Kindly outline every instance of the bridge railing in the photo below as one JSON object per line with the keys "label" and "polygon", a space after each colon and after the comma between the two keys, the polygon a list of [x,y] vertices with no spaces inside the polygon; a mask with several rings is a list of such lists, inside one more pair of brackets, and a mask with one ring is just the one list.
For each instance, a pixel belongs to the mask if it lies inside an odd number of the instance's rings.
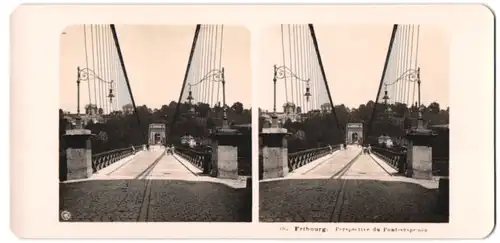
{"label": "bridge railing", "polygon": [[436,176],[440,176],[445,177],[449,176],[449,158],[447,157],[433,157],[432,160],[432,165],[433,175]]}
{"label": "bridge railing", "polygon": [[[398,171],[398,173],[405,173],[407,166],[407,156],[405,151],[397,151],[384,148],[376,146],[372,146],[372,152],[383,160],[389,165]],[[449,176],[449,157],[432,157],[432,172],[434,176],[442,176],[444,177]]]}
{"label": "bridge railing", "polygon": [[333,146],[328,146],[317,148],[309,149],[293,153],[288,154],[288,162],[289,172],[290,172],[307,164],[328,154],[332,153],[340,148],[340,145],[331,145]]}
{"label": "bridge railing", "polygon": [[93,173],[95,173],[100,170],[124,158],[134,154],[138,151],[142,150],[142,149],[144,145],[135,145],[137,146],[132,146],[124,148],[116,149],[96,154],[92,155],[92,165]]}
{"label": "bridge railing", "polygon": [[387,164],[393,168],[399,172],[397,173],[403,173],[406,169],[406,152],[402,151],[391,150],[391,149],[381,147],[374,145],[375,146],[371,146],[371,151],[376,155],[386,162]]}
{"label": "bridge railing", "polygon": [[211,164],[211,154],[212,154],[209,148],[201,150],[202,149],[197,149],[187,148],[179,146],[175,146],[174,153],[185,159],[189,162],[194,166],[203,171],[203,173],[208,173],[210,169],[209,167]]}

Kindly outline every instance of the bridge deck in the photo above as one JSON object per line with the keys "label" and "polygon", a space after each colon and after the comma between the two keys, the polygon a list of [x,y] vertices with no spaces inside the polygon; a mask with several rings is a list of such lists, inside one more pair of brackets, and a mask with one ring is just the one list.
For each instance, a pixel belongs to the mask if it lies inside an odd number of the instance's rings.
{"label": "bridge deck", "polygon": [[436,208],[438,197],[437,182],[432,180],[419,180],[398,176],[393,176],[387,165],[373,154],[361,154],[361,148],[351,147],[346,150],[341,151],[322,160],[314,161],[315,165],[311,165],[301,171],[297,170],[288,177],[282,180],[264,181],[260,182],[260,221],[267,222],[447,222],[448,216],[437,213]]}
{"label": "bridge deck", "polygon": [[342,177],[344,179],[386,179],[391,177],[391,174],[387,171],[373,159],[370,155],[366,154],[361,154],[357,159],[350,167]]}
{"label": "bridge deck", "polygon": [[86,180],[60,183],[60,210],[70,212],[72,216],[70,221],[183,221],[209,221],[230,222],[247,221],[251,220],[251,189],[245,188],[246,184],[239,181],[224,180],[198,175],[199,170],[177,155],[167,155],[157,148],[149,151],[141,151],[134,155],[117,162],[101,170],[90,178]]}
{"label": "bridge deck", "polygon": [[332,155],[328,155],[311,162],[308,164],[295,170],[288,175],[285,179],[291,179],[322,178],[327,179],[332,177],[341,172],[342,169],[358,155],[361,153],[361,148],[354,146],[348,146],[347,149],[335,151]]}
{"label": "bridge deck", "polygon": [[102,170],[97,172],[91,179],[142,179],[149,170],[155,166],[157,161],[164,152],[158,151],[141,151],[132,158],[128,160],[123,160],[114,164],[118,164],[111,169],[106,168]]}
{"label": "bridge deck", "polygon": [[145,177],[147,179],[168,179],[191,180],[195,180],[197,177],[196,172],[188,169],[187,165],[184,165],[176,156],[168,155],[162,155],[156,163],[156,164]]}
{"label": "bridge deck", "polygon": [[390,174],[393,175],[397,174],[399,172],[394,168],[389,165],[389,164],[379,157],[373,153],[372,152],[369,156],[373,159],[375,163],[376,163],[384,170]]}

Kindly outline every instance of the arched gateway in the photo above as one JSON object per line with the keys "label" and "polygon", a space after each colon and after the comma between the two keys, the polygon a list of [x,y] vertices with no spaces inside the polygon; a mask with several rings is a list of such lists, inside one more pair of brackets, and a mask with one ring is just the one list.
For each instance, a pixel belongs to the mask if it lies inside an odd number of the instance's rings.
{"label": "arched gateway", "polygon": [[346,129],[346,143],[350,144],[357,143],[362,143],[363,137],[363,124],[361,123],[348,123]]}
{"label": "arched gateway", "polygon": [[166,139],[166,128],[165,124],[161,123],[153,123],[149,125],[148,142],[149,145],[159,145],[164,144],[164,143]]}

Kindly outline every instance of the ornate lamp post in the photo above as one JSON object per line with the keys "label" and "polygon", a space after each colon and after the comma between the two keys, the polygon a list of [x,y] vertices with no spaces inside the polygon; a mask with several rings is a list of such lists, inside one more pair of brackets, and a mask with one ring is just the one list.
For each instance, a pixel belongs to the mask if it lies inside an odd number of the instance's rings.
{"label": "ornate lamp post", "polygon": [[190,106],[190,110],[189,112],[193,114],[194,114],[195,110],[194,111],[194,107],[192,102],[194,99],[192,95],[192,91],[191,84],[187,84],[189,85],[188,91],[188,95],[187,99]]}
{"label": "ornate lamp post", "polygon": [[[421,132],[425,129],[426,131],[422,113],[423,111],[421,107],[421,85],[420,72],[420,68],[416,68],[418,69],[409,69],[404,72],[401,76],[394,81],[390,83],[385,84],[385,96],[382,98],[386,101],[389,98],[387,94],[387,86],[390,86],[395,84],[400,81],[406,81],[412,83],[417,83],[418,100],[413,105],[412,103],[412,107],[415,106],[415,110],[418,112],[417,115],[417,125],[413,130],[417,130]],[[425,131],[431,133],[433,132]]]}
{"label": "ornate lamp post", "polygon": [[229,128],[229,125],[227,116],[227,112],[225,86],[225,82],[224,69],[223,67],[220,69],[214,69],[210,71],[197,82],[188,84],[188,95],[187,99],[190,105],[191,105],[191,109],[193,109],[192,104],[192,100],[193,102],[194,98],[192,94],[192,87],[200,84],[204,82],[205,81],[217,83],[222,83],[223,105],[223,121],[222,128],[225,129]]}
{"label": "ornate lamp post", "polygon": [[113,84],[112,86],[113,80],[109,81],[111,82],[109,89],[109,93],[107,97],[109,98],[109,103],[111,104],[113,103],[113,99],[115,96],[113,93]]}
{"label": "ornate lamp post", "polygon": [[310,90],[310,79],[303,79],[299,77],[289,68],[285,66],[281,66],[277,67],[275,64],[273,67],[274,68],[273,79],[274,98],[273,109],[273,114],[271,115],[272,121],[272,127],[276,127],[278,126],[277,122],[276,105],[276,84],[278,79],[294,78],[298,81],[306,83],[306,89],[304,95],[306,97],[306,101],[309,102],[309,99],[311,95]]}
{"label": "ornate lamp post", "polygon": [[[407,70],[402,74],[397,79],[390,83],[385,83],[384,86],[385,90],[384,91],[384,96],[383,98],[386,109],[390,109],[391,108],[387,108],[388,107],[387,102],[390,98],[388,95],[387,87],[395,84],[401,81],[406,81],[412,83],[417,83],[418,101],[415,103],[418,103],[419,108],[421,103],[420,99],[421,95],[420,91],[420,86],[421,82],[420,77],[420,68],[416,68],[418,69],[409,69]],[[419,117],[421,117],[421,114],[419,114]]]}
{"label": "ornate lamp post", "polygon": [[88,68],[85,68],[81,69],[78,65],[77,70],[77,82],[76,80],[77,86],[77,119],[76,124],[77,128],[81,128],[82,123],[81,125],[80,106],[80,83],[85,81],[89,82],[91,77],[92,78],[99,80],[99,81],[109,85],[110,86],[109,91],[109,95],[106,97],[109,97],[110,103],[112,103],[112,101],[115,96],[113,93],[113,80],[109,81],[107,81],[98,76],[93,70]]}

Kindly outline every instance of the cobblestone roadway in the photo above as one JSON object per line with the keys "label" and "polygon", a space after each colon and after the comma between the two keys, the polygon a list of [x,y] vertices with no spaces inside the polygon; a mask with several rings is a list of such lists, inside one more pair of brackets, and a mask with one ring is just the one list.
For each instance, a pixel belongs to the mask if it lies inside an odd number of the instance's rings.
{"label": "cobblestone roadway", "polygon": [[172,180],[153,180],[151,186],[151,203],[149,204],[148,215],[149,221],[174,221],[223,222],[236,222],[251,221],[251,189],[235,189],[223,184],[208,182],[178,181]]}
{"label": "cobblestone roadway", "polygon": [[[251,192],[246,189],[234,189],[223,184],[207,182],[197,182],[170,180],[151,180],[150,198],[145,200],[146,180],[95,180],[66,184],[60,184],[60,211],[65,210],[71,213],[72,217],[70,221],[196,221],[242,222],[251,220]],[[140,214],[144,207],[146,214]]]}
{"label": "cobblestone roadway", "polygon": [[146,181],[142,180],[94,180],[90,181],[80,182],[65,184],[60,184],[60,211],[64,210],[70,213],[71,217],[70,221],[137,221],[144,196],[144,192]]}
{"label": "cobblestone roadway", "polygon": [[[260,183],[260,220],[266,222],[447,222],[447,216],[441,216],[434,213],[437,197],[437,190],[431,190],[416,184],[398,181],[388,175],[367,155],[361,155],[345,174],[345,178],[350,179],[299,179],[264,182]],[[388,181],[380,181],[381,177]]]}
{"label": "cobblestone roadway", "polygon": [[[190,172],[171,156],[165,156],[158,159],[161,152],[151,151],[142,154],[129,163],[112,173],[111,176],[124,176],[154,178],[153,180],[94,180],[64,184],[60,184],[60,211],[65,210],[72,214],[70,221],[208,221],[231,222],[243,222],[251,220],[251,189],[235,189],[223,184],[210,182],[171,180],[177,178],[193,179],[194,175]],[[144,170],[152,176],[141,175]]]}
{"label": "cobblestone roadway", "polygon": [[337,196],[341,185],[334,180],[324,179],[292,179],[286,180],[263,182],[260,183],[259,194],[259,215],[260,221],[269,222],[330,222],[331,218],[331,213],[333,212]]}

